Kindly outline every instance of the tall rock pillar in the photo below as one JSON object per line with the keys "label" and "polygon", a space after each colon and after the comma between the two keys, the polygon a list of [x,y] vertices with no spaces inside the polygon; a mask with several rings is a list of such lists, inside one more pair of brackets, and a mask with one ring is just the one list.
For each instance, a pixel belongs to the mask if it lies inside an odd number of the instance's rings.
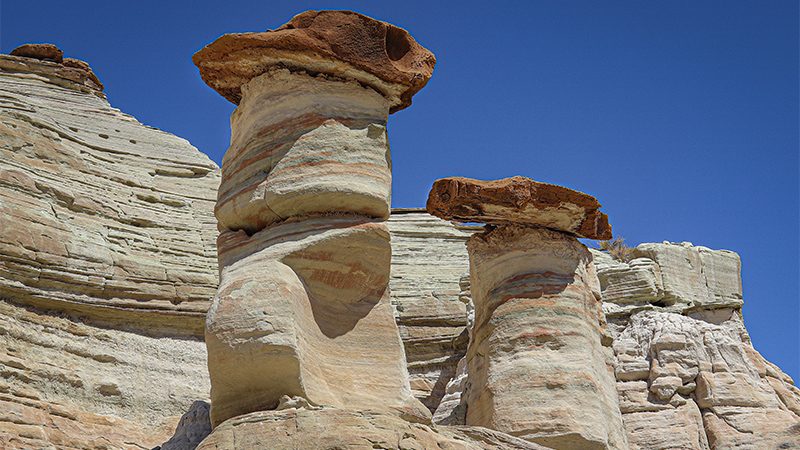
{"label": "tall rock pillar", "polygon": [[400,28],[354,13],[339,11],[310,11],[269,32],[224,35],[193,56],[205,82],[238,106],[231,119],[231,145],[223,159],[222,178],[216,210],[220,231],[218,246],[221,275],[219,290],[207,317],[206,334],[212,390],[212,421],[214,426],[229,418],[255,411],[275,409],[283,396],[302,397],[309,402],[354,410],[391,409],[410,417],[424,418],[428,411],[411,396],[404,354],[388,297],[391,251],[386,221],[390,211],[391,165],[386,129],[388,114],[411,105],[411,97],[428,82],[436,58]]}
{"label": "tall rock pillar", "polygon": [[555,449],[618,449],[627,447],[611,367],[610,341],[605,335],[599,283],[590,251],[576,238],[609,239],[612,233],[605,214],[598,211],[600,204],[591,196],[562,187],[538,182],[520,177],[489,182],[460,178],[440,179],[434,184],[427,206],[429,212],[444,219],[488,223],[487,230],[472,236],[467,243],[470,260],[471,290],[475,307],[475,322],[467,356],[466,423],[499,430]]}

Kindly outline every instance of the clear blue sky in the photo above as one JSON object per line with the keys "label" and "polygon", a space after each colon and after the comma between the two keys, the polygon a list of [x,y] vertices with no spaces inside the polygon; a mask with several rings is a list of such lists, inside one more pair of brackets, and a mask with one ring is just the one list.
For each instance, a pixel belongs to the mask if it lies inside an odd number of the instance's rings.
{"label": "clear blue sky", "polygon": [[202,83],[190,56],[222,33],[266,30],[278,26],[305,9],[351,9],[402,26],[436,54],[439,63],[428,86],[414,98],[414,106],[391,116],[389,125],[394,167],[394,206],[422,206],[434,178],[457,175],[486,179],[523,175],[592,193],[603,203],[616,232],[630,243],[681,241],[737,251],[742,256],[746,323],[757,349],[792,376],[800,378],[800,335],[798,162],[798,3],[794,1],[672,1],[668,2],[528,1],[362,1],[100,1],[4,0],[0,12],[0,50],[5,53],[24,42],[56,42],[68,55],[88,61],[102,80],[111,103],[145,123],[182,136],[219,163],[229,140],[229,115],[234,107]]}

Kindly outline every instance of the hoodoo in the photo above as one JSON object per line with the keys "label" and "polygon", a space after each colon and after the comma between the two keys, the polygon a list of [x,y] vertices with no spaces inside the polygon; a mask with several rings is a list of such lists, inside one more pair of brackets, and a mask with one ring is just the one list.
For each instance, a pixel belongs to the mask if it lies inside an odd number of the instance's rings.
{"label": "hoodoo", "polygon": [[612,353],[605,333],[599,283],[590,251],[575,237],[612,237],[607,217],[598,211],[600,204],[591,196],[562,187],[537,182],[520,176],[508,179],[487,182],[463,178],[448,178],[435,181],[428,202],[428,211],[443,218],[487,223],[491,226],[484,232],[474,234],[468,241],[472,298],[475,306],[475,321],[467,356],[466,423],[495,429],[553,448],[622,449],[627,445],[618,405],[611,366]]}
{"label": "hoodoo", "polygon": [[279,407],[282,397],[301,397],[309,403],[355,410],[389,410],[411,420],[428,421],[431,413],[411,395],[403,348],[388,298],[391,251],[386,221],[390,212],[391,164],[386,128],[389,112],[409,106],[412,95],[426,84],[436,59],[404,30],[352,12],[310,11],[299,15],[275,31],[225,35],[196,54],[194,60],[207,84],[238,105],[233,115],[231,145],[224,158],[216,214],[219,224],[220,287],[208,315],[206,333],[212,389],[212,421],[214,426],[231,417]]}

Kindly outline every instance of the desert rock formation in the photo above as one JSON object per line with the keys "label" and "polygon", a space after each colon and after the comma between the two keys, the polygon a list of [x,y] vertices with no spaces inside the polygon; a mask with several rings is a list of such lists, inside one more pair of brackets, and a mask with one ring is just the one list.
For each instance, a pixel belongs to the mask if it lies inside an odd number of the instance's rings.
{"label": "desert rock formation", "polygon": [[488,230],[473,235],[467,242],[470,261],[471,292],[475,310],[475,321],[467,355],[466,423],[503,431],[530,441],[557,448],[625,448],[626,441],[610,368],[611,362],[610,340],[606,339],[600,299],[600,286],[589,250],[571,234],[577,232],[585,236],[603,236],[610,231],[605,215],[598,211],[599,204],[592,196],[516,176],[512,179],[485,182],[461,178],[436,180],[427,203],[430,213],[473,222],[489,222]]}
{"label": "desert rock formation", "polygon": [[0,293],[0,448],[150,448],[167,440],[173,434],[178,419],[194,401],[207,399],[208,389],[202,333],[205,314],[216,287],[215,222],[212,211],[219,176],[215,164],[184,140],[142,124],[109,105],[87,64],[51,62],[54,46],[23,46],[12,56],[0,55]]}
{"label": "desert rock formation", "polygon": [[391,113],[410,106],[412,96],[425,86],[431,76],[436,60],[432,53],[420,45],[403,29],[351,11],[305,11],[275,30],[258,33],[244,33],[224,35],[197,53],[193,59],[200,70],[203,80],[231,102],[239,104],[243,95],[241,88],[251,80],[276,67],[354,81],[381,94],[388,103]]}
{"label": "desert rock formation", "polygon": [[[221,273],[219,290],[208,313],[206,334],[212,390],[211,420],[214,427],[235,416],[278,408],[282,396],[301,397],[310,404],[356,411],[375,410],[392,411],[407,419],[428,422],[431,412],[412,396],[403,349],[389,299],[391,248],[386,220],[390,212],[391,164],[386,128],[390,108],[398,109],[398,100],[409,104],[411,95],[426,82],[432,71],[433,57],[402,30],[351,12],[304,13],[273,32],[224,36],[196,54],[194,60],[207,83],[225,96],[235,87],[238,106],[232,117],[232,143],[224,158],[220,190],[215,211],[220,230],[218,248]],[[402,87],[402,93],[379,91],[370,79],[388,75],[393,87]],[[397,72],[393,60],[409,68],[430,66],[426,72]],[[320,36],[338,52],[334,55],[324,53],[314,36]],[[410,44],[398,55],[393,38]],[[260,61],[258,72],[240,70],[253,67],[252,57]],[[276,52],[286,59],[274,60]]]}
{"label": "desert rock formation", "polygon": [[[108,105],[101,82],[86,62],[66,57],[53,44],[28,44],[0,58],[0,353],[0,448],[140,449],[337,448],[567,449],[572,448],[682,449],[749,449],[800,448],[800,393],[793,380],[755,351],[742,321],[742,264],[737,253],[680,243],[641,244],[622,257],[582,246],[575,237],[610,239],[611,229],[595,198],[569,189],[517,177],[491,182],[454,178],[435,183],[428,207],[443,220],[416,209],[390,210],[391,163],[385,126],[390,112],[406,107],[431,76],[435,58],[402,29],[351,12],[310,11],[274,31],[223,36],[194,57],[205,81],[238,106],[222,177],[215,164],[184,140],[144,125]],[[209,405],[209,368],[218,398]],[[219,289],[206,331],[205,315]],[[458,221],[479,221],[489,226],[465,226]],[[217,236],[222,282],[218,282]],[[211,409],[217,414],[212,434]]]}
{"label": "desert rock formation", "polygon": [[741,263],[737,253],[683,243],[677,244],[665,242],[642,244],[633,249],[630,261],[619,261],[602,252],[594,251],[610,333],[614,340],[615,369],[621,409],[631,449],[672,448],[800,448],[800,391],[780,369],[766,361],[752,346],[741,317],[742,296]]}

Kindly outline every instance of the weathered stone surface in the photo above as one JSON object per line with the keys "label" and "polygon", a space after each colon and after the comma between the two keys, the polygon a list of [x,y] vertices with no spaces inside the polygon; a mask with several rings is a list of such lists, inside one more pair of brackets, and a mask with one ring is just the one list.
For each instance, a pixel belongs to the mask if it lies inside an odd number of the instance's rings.
{"label": "weathered stone surface", "polygon": [[49,84],[93,94],[104,99],[103,86],[97,77],[85,62],[76,59],[68,58],[58,62],[32,57],[4,55],[0,55],[0,71],[7,74],[15,73],[29,79],[45,79]]}
{"label": "weathered stone surface", "polygon": [[106,103],[87,66],[65,60],[63,64],[20,56],[0,56],[0,298],[0,448],[69,448],[74,449],[153,448],[172,437],[179,418],[195,400],[207,399],[209,387],[202,336],[204,315],[216,288],[213,201],[219,178],[214,164],[184,140],[145,126]]}
{"label": "weathered stone surface", "polygon": [[604,344],[603,317],[600,302],[600,289],[590,252],[572,235],[543,228],[507,225],[471,237],[468,242],[470,259],[471,289],[476,313],[472,340],[467,355],[468,379],[466,423],[506,432],[533,442],[557,448],[626,448],[626,442],[610,367],[611,351]]}
{"label": "weathered stone surface", "polygon": [[466,352],[467,338],[465,328],[467,324],[467,313],[466,306],[461,297],[460,279],[468,269],[468,259],[465,244],[474,227],[457,227],[450,223],[431,216],[421,209],[411,210],[393,210],[388,224],[391,235],[392,257],[390,289],[400,334],[404,344],[410,378],[411,387],[415,395],[433,412],[444,395],[446,385],[456,372],[456,365]]}
{"label": "weathered stone surface", "polygon": [[190,407],[188,411],[181,417],[174,434],[169,440],[161,445],[159,450],[187,450],[194,449],[211,433],[210,410],[210,405],[204,401],[195,401]]}
{"label": "weathered stone surface", "polygon": [[455,220],[465,222],[481,222],[493,224],[515,223],[545,227],[592,239],[608,239],[612,237],[611,227],[605,214],[599,211],[600,203],[592,196],[560,186],[539,182],[523,177],[518,176],[499,180],[484,181],[460,177],[443,178],[435,181],[429,195],[426,207],[429,213],[447,220]]}
{"label": "weathered stone surface", "polygon": [[330,213],[350,213],[386,219],[390,209],[391,167],[389,148],[385,128],[388,112],[387,101],[374,91],[352,82],[332,80],[295,73],[282,69],[264,73],[243,86],[244,97],[231,118],[232,135],[231,144],[223,159],[222,179],[216,209],[220,229],[257,231],[272,223],[292,217]]}
{"label": "weathered stone surface", "polygon": [[768,363],[752,348],[738,313],[728,309],[729,318],[718,325],[676,314],[648,311],[633,314],[626,328],[613,340],[620,405],[631,449],[707,448],[794,448],[800,445],[800,392],[793,384],[790,378]]}
{"label": "weathered stone surface", "polygon": [[406,422],[394,416],[375,411],[359,411],[325,408],[312,410],[301,408],[291,408],[286,410],[256,412],[230,419],[218,426],[213,433],[200,444],[197,450],[223,450],[268,448],[278,450],[301,449],[318,449],[322,450],[349,449],[425,450],[430,449],[475,450],[481,449],[508,450],[514,449],[527,450],[541,450],[545,448],[502,433],[478,427],[438,427],[434,429],[426,425]]}
{"label": "weathered stone surface", "polygon": [[[290,71],[285,64],[271,65],[262,63],[261,67],[236,83],[242,100],[233,115],[231,145],[223,160],[222,182],[215,211],[221,233],[218,242],[221,284],[207,316],[206,334],[212,389],[211,421],[214,428],[226,420],[249,413],[286,407],[285,401],[360,411],[378,409],[412,421],[429,422],[431,413],[411,393],[404,352],[389,299],[391,249],[386,221],[390,211],[391,165],[385,125],[393,100],[360,83],[317,70]],[[287,30],[307,27],[339,51],[352,52],[345,44],[369,29],[387,25],[351,13],[311,13],[299,16]],[[246,52],[216,53],[224,38],[197,54],[195,60],[206,78],[208,65],[223,55],[237,67],[253,65]],[[315,52],[309,59],[307,43],[282,50],[294,59],[323,61],[325,57]],[[361,41],[354,48],[365,51],[371,41]],[[293,31],[280,35],[292,39]]]}
{"label": "weathered stone surface", "polygon": [[[0,297],[21,304],[50,309],[152,333],[202,335],[204,315],[216,286],[216,262],[214,249],[215,221],[212,214],[214,194],[219,180],[215,164],[184,140],[144,125],[110,106],[106,101],[79,88],[66,89],[40,73],[56,64],[29,59],[0,56],[0,225]],[[7,72],[3,63],[24,60],[29,73]]]}
{"label": "weathered stone surface", "polygon": [[224,232],[219,237],[220,262],[222,269],[220,288],[208,316],[206,338],[212,387],[212,422],[216,425],[229,418],[250,412],[275,408],[283,395],[301,396],[316,404],[359,409],[390,408],[412,417],[425,417],[425,411],[411,396],[403,351],[391,309],[387,287],[390,270],[391,249],[385,224],[351,216],[327,217],[323,216],[270,227],[251,237],[242,232]]}
{"label": "weathered stone surface", "polygon": [[[467,387],[468,377],[466,354],[458,362],[454,374],[448,382],[445,388],[445,393],[435,411],[433,417],[434,423],[445,425],[466,425],[466,399],[463,395]],[[466,329],[469,339],[468,344],[472,340],[475,318],[474,304],[472,300],[470,276],[467,272],[459,281],[460,289],[459,300],[465,304],[467,312],[467,324]]]}
{"label": "weathered stone surface", "polygon": [[203,343],[199,340],[151,337],[119,330],[99,328],[0,301],[0,448],[69,448],[74,449],[151,448],[168,440],[174,434],[179,418],[195,400],[207,398],[209,388]]}
{"label": "weathered stone surface", "polygon": [[738,254],[725,250],[715,250],[686,243],[680,244],[665,242],[660,244],[652,243],[639,244],[633,251],[634,259],[627,263],[615,260],[605,253],[597,250],[592,250],[596,263],[598,275],[601,285],[605,314],[610,317],[625,316],[643,309],[656,309],[661,311],[685,314],[695,311],[728,308],[738,309],[742,306],[741,263]]}
{"label": "weathered stone surface", "polygon": [[16,48],[10,52],[10,55],[49,61],[57,63],[62,63],[63,59],[63,51],[53,44],[44,43],[42,44],[24,44]]}
{"label": "weathered stone surface", "polygon": [[352,79],[381,93],[387,100],[392,112],[408,107],[414,94],[424,87],[431,76],[436,60],[432,53],[420,45],[402,28],[350,11],[307,11],[296,16],[279,28],[267,32],[228,34],[224,35],[195,54],[193,60],[207,84],[233,103],[239,104],[242,97],[241,87],[252,79],[276,67],[281,67],[345,79]]}

